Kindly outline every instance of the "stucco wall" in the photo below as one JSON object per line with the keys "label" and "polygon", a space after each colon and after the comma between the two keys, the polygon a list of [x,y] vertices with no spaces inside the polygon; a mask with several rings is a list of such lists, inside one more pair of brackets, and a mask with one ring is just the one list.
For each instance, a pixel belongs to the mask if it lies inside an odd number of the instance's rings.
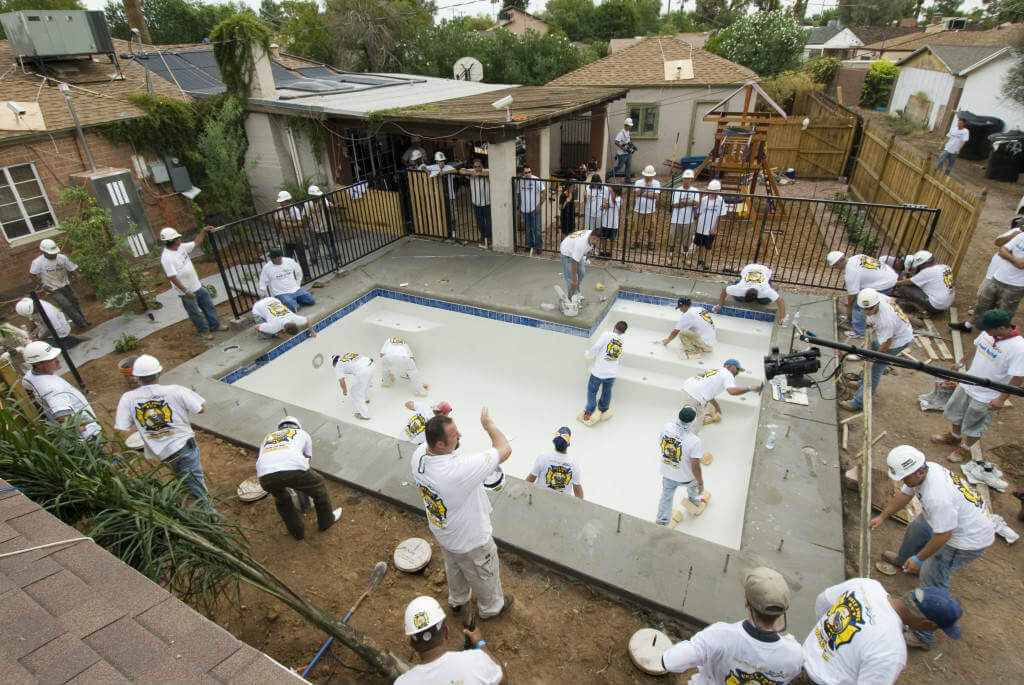
{"label": "stucco wall", "polygon": [[993,115],[1006,121],[1006,130],[1017,129],[1024,129],[1024,106],[1002,95],[1002,86],[1007,73],[1013,65],[1014,59],[1008,55],[983,66],[968,74],[959,102],[957,110],[967,110],[979,115]]}
{"label": "stucco wall", "polygon": [[889,108],[890,113],[901,112],[905,108],[910,97],[919,92],[923,92],[933,104],[928,119],[928,128],[932,129],[937,123],[942,106],[947,103],[954,84],[954,78],[951,74],[920,68],[907,66],[901,69],[894,88]]}

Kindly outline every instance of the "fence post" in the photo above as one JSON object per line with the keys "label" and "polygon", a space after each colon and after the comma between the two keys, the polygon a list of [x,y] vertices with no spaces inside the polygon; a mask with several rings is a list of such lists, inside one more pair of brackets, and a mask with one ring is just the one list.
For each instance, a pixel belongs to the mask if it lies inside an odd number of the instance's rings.
{"label": "fence post", "polygon": [[406,234],[413,234],[415,231],[411,200],[411,195],[407,170],[402,170],[396,172],[400,200],[399,204],[402,215],[402,219]]}
{"label": "fence post", "polygon": [[[758,230],[758,234],[757,243],[753,260],[755,263],[759,263],[761,247],[762,247],[763,233],[766,227],[769,210],[769,203],[766,199],[762,204],[762,215],[761,224]],[[751,204],[753,203],[754,196],[750,196]]]}
{"label": "fence post", "polygon": [[885,172],[887,168],[891,154],[891,149],[897,134],[894,133],[890,134],[888,142],[885,148],[885,153],[882,165],[880,170],[872,197],[871,203],[877,203],[879,193],[882,187]]}
{"label": "fence post", "polygon": [[216,264],[221,275],[223,283],[232,313],[235,319],[241,319],[236,300],[236,291],[228,284],[228,273],[221,257],[217,242],[217,235],[216,231],[211,231],[209,237],[210,242]]}

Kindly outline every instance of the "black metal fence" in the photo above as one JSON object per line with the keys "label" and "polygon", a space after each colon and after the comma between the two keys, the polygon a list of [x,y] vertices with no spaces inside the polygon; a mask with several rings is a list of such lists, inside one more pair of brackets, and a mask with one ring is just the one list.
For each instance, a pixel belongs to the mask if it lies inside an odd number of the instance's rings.
{"label": "black metal fence", "polygon": [[[709,192],[702,188],[653,188],[644,194],[639,186],[542,179],[512,178],[516,248],[558,253],[562,237],[576,230],[596,229],[602,238],[590,258],[630,264],[731,275],[737,275],[744,265],[755,261],[772,268],[774,281],[835,289],[842,288],[842,270],[828,268],[824,256],[832,250],[876,256],[902,255],[929,247],[940,211],[922,206],[868,204],[848,201]],[[906,236],[924,236],[909,245]],[[714,239],[701,236],[713,231]]]}

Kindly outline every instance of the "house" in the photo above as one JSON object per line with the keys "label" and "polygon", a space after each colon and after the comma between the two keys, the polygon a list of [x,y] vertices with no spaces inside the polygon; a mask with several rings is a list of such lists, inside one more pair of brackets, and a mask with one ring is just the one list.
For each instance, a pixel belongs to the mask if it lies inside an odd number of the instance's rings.
{"label": "house", "polygon": [[[633,158],[634,174],[647,164],[661,165],[664,160],[707,155],[714,143],[715,123],[703,121],[704,115],[716,104],[746,82],[758,78],[751,70],[672,36],[647,38],[551,81],[549,85],[585,87],[604,86],[628,89],[625,98],[610,105],[609,145],[626,117],[631,117],[635,123],[631,136],[638,149]],[[726,109],[739,109],[742,97],[738,94]]]}
{"label": "house", "polygon": [[[705,44],[710,36],[710,32],[700,32],[678,33],[674,37],[698,48],[703,48]],[[609,42],[609,53],[613,53],[636,44],[644,40],[644,35],[631,38],[612,38]]]}
{"label": "house", "polygon": [[1017,60],[1011,45],[924,45],[899,62],[900,72],[894,87],[889,109],[891,113],[903,112],[908,117],[935,131],[944,132],[950,128],[956,112],[963,110],[980,115],[989,115],[1004,119],[1007,129],[1024,128],[1024,107],[1002,95],[1002,85],[1006,75]]}
{"label": "house", "polygon": [[978,46],[986,45],[1005,46],[1015,44],[1020,38],[1024,24],[1011,24],[988,30],[951,30],[946,27],[960,25],[951,22],[934,25],[931,31],[920,31],[871,43],[858,50],[858,59],[884,59],[894,62],[900,61],[926,45],[945,45]]}
{"label": "house", "polygon": [[[0,107],[0,299],[25,293],[31,283],[27,272],[30,261],[39,254],[38,242],[46,237],[60,241],[59,221],[72,211],[57,203],[62,190],[76,183],[86,183],[96,193],[101,183],[110,182],[115,189],[98,195],[102,205],[116,195],[127,202],[111,207],[117,229],[119,220],[136,225],[140,242],[132,247],[144,252],[162,226],[192,227],[195,223],[188,199],[178,193],[170,179],[166,162],[105,138],[98,130],[106,124],[144,116],[144,112],[126,99],[126,95],[147,92],[145,70],[134,61],[117,59],[116,55],[129,50],[127,42],[113,39],[112,52],[25,60],[18,66],[9,40],[0,41],[0,64],[7,65],[0,87],[5,106]],[[184,101],[185,97],[177,87],[160,79],[150,79],[154,94]],[[69,103],[73,108],[83,131],[78,137]],[[60,12],[61,17],[75,12]]]}
{"label": "house", "polygon": [[811,27],[804,50],[804,56],[808,59],[816,57],[832,57],[842,60],[853,59],[865,45],[918,32],[918,28],[902,26],[882,27],[864,26],[846,27],[832,20],[827,26]]}
{"label": "house", "polygon": [[532,30],[541,35],[546,35],[549,30],[549,24],[545,21],[528,13],[513,7],[505,7],[498,13],[497,20],[497,26],[510,32],[518,36],[523,36],[528,30]]}

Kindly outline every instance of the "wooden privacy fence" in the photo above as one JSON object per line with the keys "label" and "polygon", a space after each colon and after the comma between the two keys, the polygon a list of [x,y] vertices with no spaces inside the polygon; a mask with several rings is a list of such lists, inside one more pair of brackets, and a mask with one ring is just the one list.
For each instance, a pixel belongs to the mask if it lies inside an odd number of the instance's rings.
{"label": "wooden privacy fence", "polygon": [[898,226],[887,227],[892,234],[888,236],[893,243],[906,246],[911,250],[926,248],[934,254],[937,262],[949,264],[957,273],[976,227],[986,196],[986,191],[977,192],[935,170],[935,155],[920,153],[875,122],[868,122],[863,131],[859,152],[849,186],[852,198],[858,202],[906,205],[921,205],[942,210],[934,229],[922,217]]}
{"label": "wooden privacy fence", "polygon": [[[785,123],[775,124],[769,127],[767,138],[768,153],[772,165],[782,170],[793,168],[798,178],[823,178],[836,179],[844,173],[854,140],[858,122],[857,116],[824,95],[814,93],[799,97],[793,108],[794,112]],[[806,117],[811,121],[805,130],[802,121]]]}

